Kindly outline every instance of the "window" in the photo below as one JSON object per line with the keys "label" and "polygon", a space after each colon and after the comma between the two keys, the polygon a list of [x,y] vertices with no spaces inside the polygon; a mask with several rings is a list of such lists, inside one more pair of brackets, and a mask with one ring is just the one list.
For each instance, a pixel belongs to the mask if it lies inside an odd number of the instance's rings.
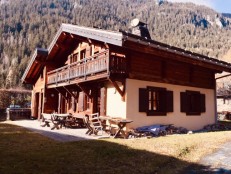
{"label": "window", "polygon": [[85,58],[86,50],[85,49],[81,51],[80,54],[80,60],[81,60]]}
{"label": "window", "polygon": [[205,94],[201,94],[200,92],[196,91],[185,91],[187,92],[182,92],[180,93],[181,101],[181,112],[185,112],[187,116],[188,115],[202,115],[200,114],[206,111],[205,106]]}
{"label": "window", "polygon": [[75,63],[73,62],[77,62],[78,58],[78,53],[70,55],[70,64]]}
{"label": "window", "polygon": [[155,116],[166,115],[168,111],[169,112],[173,112],[173,92],[171,91],[167,91],[166,88],[152,87],[148,87],[146,88],[140,88],[139,91],[139,112],[146,112],[147,114],[147,116]]}

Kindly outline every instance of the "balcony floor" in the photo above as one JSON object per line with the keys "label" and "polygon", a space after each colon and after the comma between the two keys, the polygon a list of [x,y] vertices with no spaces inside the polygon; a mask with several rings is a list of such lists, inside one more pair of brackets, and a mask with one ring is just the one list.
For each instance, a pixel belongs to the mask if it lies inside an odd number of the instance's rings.
{"label": "balcony floor", "polygon": [[51,84],[47,84],[47,88],[53,88],[65,86],[75,84],[86,82],[91,81],[95,81],[105,79],[109,77],[108,73],[106,71],[105,73],[101,73],[90,76],[79,78],[65,81]]}

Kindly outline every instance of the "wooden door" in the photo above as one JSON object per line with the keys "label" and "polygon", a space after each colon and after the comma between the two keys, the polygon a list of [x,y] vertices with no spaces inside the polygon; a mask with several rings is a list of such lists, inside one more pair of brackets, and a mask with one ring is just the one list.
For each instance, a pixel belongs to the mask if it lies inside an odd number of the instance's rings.
{"label": "wooden door", "polygon": [[38,117],[39,113],[38,115],[39,107],[39,93],[35,93],[34,97],[33,110],[33,117],[38,118]]}

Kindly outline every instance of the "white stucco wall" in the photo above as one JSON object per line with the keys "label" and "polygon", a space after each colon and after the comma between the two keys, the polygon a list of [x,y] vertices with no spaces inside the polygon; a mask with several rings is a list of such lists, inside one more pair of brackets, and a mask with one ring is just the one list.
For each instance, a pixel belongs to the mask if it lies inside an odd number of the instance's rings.
{"label": "white stucco wall", "polygon": [[217,111],[220,112],[230,112],[231,110],[231,99],[225,99],[225,101],[224,103],[224,99],[220,98],[218,99],[217,100]]}
{"label": "white stucco wall", "polygon": [[[210,89],[198,88],[185,86],[173,85],[169,84],[152,82],[136,80],[131,79],[127,79],[126,84],[126,98],[127,102],[126,105],[127,109],[126,111],[127,119],[133,120],[133,122],[127,126],[131,128],[136,128],[136,127],[154,124],[173,124],[178,127],[184,127],[190,130],[195,130],[203,128],[204,125],[215,123],[215,95],[214,90]],[[145,112],[138,112],[139,104],[139,88],[145,88],[148,86],[163,87],[169,90],[173,91],[173,98],[174,112],[167,113],[167,116],[146,116]],[[186,113],[180,112],[180,92],[185,92],[185,90],[200,91],[201,93],[206,95],[206,112],[201,114],[200,116],[186,116]],[[122,105],[122,111],[124,114],[124,105]],[[116,110],[120,110],[119,106]]]}
{"label": "white stucco wall", "polygon": [[[119,117],[126,118],[126,95],[125,97],[125,101],[122,101],[121,95],[118,93],[114,87],[114,86],[111,85],[107,87],[107,94],[106,115],[108,116],[115,117]],[[122,89],[122,87],[120,84],[120,88]]]}

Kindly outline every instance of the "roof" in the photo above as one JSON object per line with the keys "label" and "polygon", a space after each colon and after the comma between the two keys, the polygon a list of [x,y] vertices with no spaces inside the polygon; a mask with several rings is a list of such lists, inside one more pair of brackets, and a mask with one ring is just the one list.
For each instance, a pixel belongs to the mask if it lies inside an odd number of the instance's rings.
{"label": "roof", "polygon": [[[227,62],[223,61],[213,58],[209,57],[196,53],[186,50],[176,47],[166,44],[156,41],[138,36],[124,31],[120,31],[123,33],[124,38],[124,42],[123,46],[126,47],[132,47],[132,44],[128,44],[125,42],[136,43],[137,43],[134,49],[137,49],[137,45],[141,45],[146,46],[146,50],[148,51],[145,52],[151,52],[152,49],[162,50],[166,52],[171,52],[169,53],[176,54],[182,56],[184,56],[179,59],[179,61],[186,62],[194,62],[198,65],[207,64],[208,67],[212,68],[212,67],[216,70],[222,71],[231,72],[231,64]],[[141,51],[145,51],[145,50],[143,50]]]}
{"label": "roof", "polygon": [[30,77],[35,77],[32,79],[37,79],[36,78],[39,74],[37,72],[42,70],[43,66],[43,63],[48,54],[48,50],[41,48],[36,48],[28,65],[22,77],[23,82],[29,83],[33,82],[31,80],[31,78],[27,78]]}
{"label": "roof", "polygon": [[[34,53],[22,77],[22,81],[26,83],[30,83],[36,80],[40,71],[41,71],[44,65],[44,61],[50,60],[60,53],[60,57],[67,56],[63,50],[69,49],[70,51],[75,49],[77,42],[74,40],[91,40],[117,46],[131,49],[138,50],[137,48],[139,47],[142,49],[138,49],[148,53],[153,53],[156,51],[162,51],[176,55],[169,58],[176,59],[179,61],[185,62],[213,69],[217,72],[221,72],[225,71],[227,72],[231,72],[231,64],[220,60],[195,53],[159,42],[132,34],[125,31],[108,31],[100,29],[85,27],[69,24],[62,24],[48,48],[49,49],[45,49],[37,48]],[[71,48],[70,45],[74,45]],[[180,58],[176,56],[180,56]]]}

